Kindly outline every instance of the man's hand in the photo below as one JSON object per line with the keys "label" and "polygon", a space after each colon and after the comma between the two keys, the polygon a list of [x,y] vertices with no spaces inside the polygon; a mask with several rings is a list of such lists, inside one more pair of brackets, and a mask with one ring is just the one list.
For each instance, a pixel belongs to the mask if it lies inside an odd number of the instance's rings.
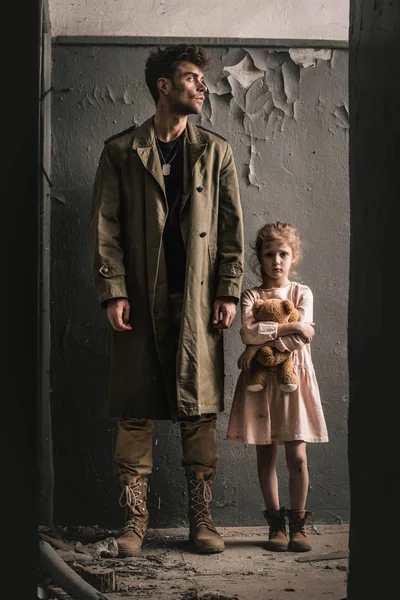
{"label": "man's hand", "polygon": [[240,370],[249,371],[251,366],[251,362],[257,352],[261,346],[259,345],[247,345],[244,351],[240,356],[237,362],[237,365]]}
{"label": "man's hand", "polygon": [[213,311],[213,318],[212,323],[215,329],[221,329],[230,328],[235,318],[236,314],[236,303],[232,299],[225,297],[221,297],[214,300]]}
{"label": "man's hand", "polygon": [[107,306],[107,316],[110,323],[112,327],[115,331],[123,331],[132,330],[132,326],[128,323],[129,319],[130,311],[130,304],[126,298],[122,298],[118,299],[113,299],[108,301]]}

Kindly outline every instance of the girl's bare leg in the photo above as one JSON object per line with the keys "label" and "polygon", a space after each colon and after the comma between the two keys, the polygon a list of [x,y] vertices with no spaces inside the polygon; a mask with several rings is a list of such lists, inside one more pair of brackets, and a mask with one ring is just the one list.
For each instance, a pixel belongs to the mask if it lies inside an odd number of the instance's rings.
{"label": "girl's bare leg", "polygon": [[273,443],[269,445],[257,445],[256,447],[258,476],[262,493],[264,500],[266,509],[271,510],[280,510],[279,502],[278,483],[276,470],[277,444]]}
{"label": "girl's bare leg", "polygon": [[286,461],[289,473],[289,492],[291,507],[292,510],[303,510],[305,509],[308,492],[309,480],[306,449],[306,443],[302,441],[285,442]]}

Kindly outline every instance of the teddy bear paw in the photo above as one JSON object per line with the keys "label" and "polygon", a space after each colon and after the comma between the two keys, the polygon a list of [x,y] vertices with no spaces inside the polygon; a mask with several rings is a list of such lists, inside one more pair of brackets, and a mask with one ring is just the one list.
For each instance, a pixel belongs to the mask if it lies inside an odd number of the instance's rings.
{"label": "teddy bear paw", "polygon": [[263,385],[259,384],[249,384],[247,387],[247,389],[251,392],[257,392],[261,391],[264,387]]}
{"label": "teddy bear paw", "polygon": [[290,383],[286,384],[280,384],[280,386],[279,386],[282,391],[289,393],[295,391],[297,388],[297,384],[293,383]]}

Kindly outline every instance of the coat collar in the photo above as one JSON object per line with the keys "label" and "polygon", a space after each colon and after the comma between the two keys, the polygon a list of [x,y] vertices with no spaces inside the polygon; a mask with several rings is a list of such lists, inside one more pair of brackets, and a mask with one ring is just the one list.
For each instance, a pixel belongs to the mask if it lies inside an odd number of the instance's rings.
{"label": "coat collar", "polygon": [[206,149],[208,144],[208,140],[206,138],[196,126],[188,121],[187,126],[185,131],[188,144],[189,148],[190,162],[191,172],[193,175],[193,170],[197,162],[200,158],[203,153]]}
{"label": "coat collar", "polygon": [[[152,173],[163,188],[163,177],[155,140],[155,130],[152,116],[148,119],[134,131],[132,143],[132,148],[137,151],[146,169]],[[192,173],[197,162],[207,147],[208,141],[199,128],[188,121],[185,131],[185,141],[189,147],[190,165],[190,169]]]}
{"label": "coat collar", "polygon": [[135,130],[132,143],[132,149],[136,151],[144,166],[154,177],[165,194],[165,188],[164,179],[155,140],[155,131],[153,123],[153,116],[147,120]]}
{"label": "coat collar", "polygon": [[[134,130],[132,138],[132,148],[136,149],[139,148],[145,148],[152,147],[155,143],[155,132],[153,120],[154,116],[152,116],[141,124],[141,125]],[[196,125],[188,121],[185,131],[186,138],[191,145],[207,145],[208,141],[207,138]]]}

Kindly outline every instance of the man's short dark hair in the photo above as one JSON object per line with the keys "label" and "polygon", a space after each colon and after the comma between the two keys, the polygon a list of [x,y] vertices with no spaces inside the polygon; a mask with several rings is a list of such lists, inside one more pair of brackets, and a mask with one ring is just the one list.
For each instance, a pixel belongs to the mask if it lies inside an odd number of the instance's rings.
{"label": "man's short dark hair", "polygon": [[194,45],[182,44],[167,46],[163,49],[159,46],[156,51],[151,52],[146,62],[145,71],[145,79],[150,92],[156,104],[159,98],[159,93],[157,85],[157,80],[162,77],[172,80],[179,63],[186,61],[196,65],[204,71],[210,62],[211,58],[201,46]]}

